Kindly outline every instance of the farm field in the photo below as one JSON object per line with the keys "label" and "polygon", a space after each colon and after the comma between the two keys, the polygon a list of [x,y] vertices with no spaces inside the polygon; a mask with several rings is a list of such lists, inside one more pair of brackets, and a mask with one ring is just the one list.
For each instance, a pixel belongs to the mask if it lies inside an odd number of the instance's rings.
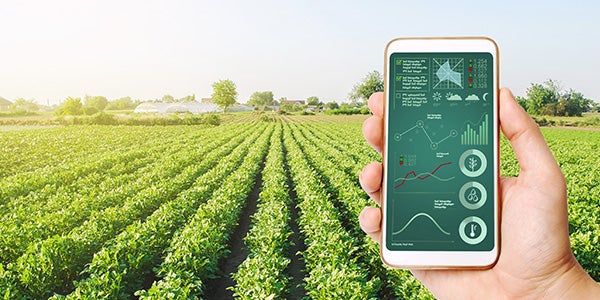
{"label": "farm field", "polygon": [[[363,234],[358,225],[358,214],[370,201],[359,185],[358,174],[367,163],[381,159],[362,138],[361,125],[366,116],[258,116],[246,115],[228,115],[220,126],[72,126],[0,131],[0,295],[6,299],[100,299],[184,299],[188,298],[225,299],[233,297],[244,299],[310,298],[315,299],[421,299],[434,298],[408,272],[384,268],[379,258],[377,245]],[[578,260],[596,281],[600,281],[600,131],[543,128],[543,132],[567,179],[571,244]],[[518,166],[506,139],[501,140],[501,173],[506,176],[518,175]]]}

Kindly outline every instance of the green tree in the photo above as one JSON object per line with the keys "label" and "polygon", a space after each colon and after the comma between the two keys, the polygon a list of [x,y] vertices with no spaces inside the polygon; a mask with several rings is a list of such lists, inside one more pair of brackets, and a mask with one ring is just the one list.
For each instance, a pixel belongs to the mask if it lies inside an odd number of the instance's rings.
{"label": "green tree", "polygon": [[254,92],[251,96],[247,103],[249,105],[251,105],[257,108],[260,108],[264,110],[265,107],[271,105],[275,104],[273,93],[270,91],[266,91],[262,92]]}
{"label": "green tree", "polygon": [[56,112],[56,114],[61,115],[82,115],[84,112],[83,105],[80,98],[78,98],[68,97],[65,101],[59,108]]}
{"label": "green tree", "polygon": [[176,102],[175,98],[171,95],[169,95],[167,94],[163,96],[160,101],[164,103],[172,103]]}
{"label": "green tree", "polygon": [[282,104],[280,107],[281,110],[288,112],[295,112],[300,111],[304,108],[300,105],[290,104]]}
{"label": "green tree", "polygon": [[192,102],[196,101],[195,96],[195,94],[191,94],[193,95],[189,95],[179,99],[175,100],[177,102],[182,102],[180,103],[187,102]]}
{"label": "green tree", "polygon": [[230,80],[221,80],[212,84],[213,92],[211,96],[213,100],[213,102],[223,109],[223,112],[226,112],[227,107],[234,105],[236,103],[237,95],[236,86],[234,82]]}
{"label": "green tree", "polygon": [[350,109],[354,108],[354,106],[348,103],[342,103],[339,108],[342,109]]}
{"label": "green tree", "polygon": [[97,109],[99,111],[103,111],[106,107],[108,104],[108,100],[106,97],[102,96],[93,96],[85,95],[84,100],[85,106],[93,107]]}
{"label": "green tree", "polygon": [[582,113],[589,110],[590,105],[593,100],[585,98],[583,94],[575,91],[571,89],[567,92],[561,95],[559,102],[559,111],[560,115],[569,116],[582,116]]}
{"label": "green tree", "polygon": [[34,99],[28,100],[27,100],[23,98],[19,98],[14,101],[10,108],[13,111],[19,111],[34,112],[39,111],[39,106],[36,104]]}
{"label": "green tree", "polygon": [[[538,115],[565,116],[582,116],[582,113],[588,110],[591,102],[591,100],[584,97],[582,93],[577,92],[571,89],[565,92],[560,82],[555,80],[550,79],[541,84],[532,84],[527,91],[527,99],[526,103],[527,111],[531,114]],[[516,100],[521,104],[520,98]]]}
{"label": "green tree", "polygon": [[332,110],[335,109],[339,109],[340,107],[338,103],[336,102],[329,102],[325,104],[325,108]]}
{"label": "green tree", "polygon": [[523,109],[527,110],[527,99],[523,97],[519,96],[518,96],[515,98],[518,104],[522,107],[523,107]]}
{"label": "green tree", "polygon": [[544,106],[550,103],[554,103],[558,102],[558,96],[554,89],[542,84],[532,84],[527,90],[526,94],[528,99],[527,102],[527,112],[530,114],[537,115],[541,114],[541,111]]}
{"label": "green tree", "polygon": [[315,96],[312,96],[307,98],[307,104],[309,105],[311,105],[318,106],[323,104],[319,101],[319,98]]}
{"label": "green tree", "polygon": [[108,110],[128,110],[133,109],[138,105],[132,101],[131,97],[123,97],[109,102],[105,109]]}
{"label": "green tree", "polygon": [[282,97],[278,100],[279,104],[279,105],[283,105],[284,103],[287,99],[287,97]]}
{"label": "green tree", "polygon": [[382,76],[379,72],[375,70],[367,74],[360,82],[355,85],[349,95],[351,101],[358,104],[364,104],[369,98],[373,93],[383,91],[383,80]]}

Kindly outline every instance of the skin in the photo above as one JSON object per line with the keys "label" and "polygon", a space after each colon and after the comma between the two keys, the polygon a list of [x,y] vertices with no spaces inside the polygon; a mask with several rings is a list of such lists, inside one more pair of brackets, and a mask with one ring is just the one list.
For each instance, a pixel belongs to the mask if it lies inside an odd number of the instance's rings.
{"label": "skin", "polygon": [[[499,116],[501,129],[510,142],[519,163],[520,172],[518,177],[502,177],[500,182],[502,214],[501,223],[501,253],[497,263],[493,268],[486,270],[411,270],[414,276],[418,279],[439,299],[542,299],[599,299],[600,287],[584,270],[575,259],[569,243],[566,185],[564,177],[559,167],[536,124],[515,100],[510,90],[503,88],[500,92]],[[363,123],[363,134],[370,145],[381,154],[383,143],[383,93],[374,93],[369,100],[369,107],[373,115]],[[377,204],[381,205],[382,165],[375,162],[366,166],[360,175],[361,186]],[[381,209],[374,207],[366,207],[359,216],[361,228],[374,240],[381,243]]]}

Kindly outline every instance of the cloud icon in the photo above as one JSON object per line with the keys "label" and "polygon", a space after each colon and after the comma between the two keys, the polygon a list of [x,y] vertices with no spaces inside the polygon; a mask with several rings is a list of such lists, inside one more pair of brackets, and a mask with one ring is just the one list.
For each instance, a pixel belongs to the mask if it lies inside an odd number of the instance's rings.
{"label": "cloud icon", "polygon": [[459,95],[455,94],[453,96],[452,94],[449,98],[448,96],[447,99],[449,101],[461,101],[462,99]]}
{"label": "cloud icon", "polygon": [[470,101],[479,101],[480,99],[477,95],[473,94],[472,94],[468,96],[467,96],[465,100]]}

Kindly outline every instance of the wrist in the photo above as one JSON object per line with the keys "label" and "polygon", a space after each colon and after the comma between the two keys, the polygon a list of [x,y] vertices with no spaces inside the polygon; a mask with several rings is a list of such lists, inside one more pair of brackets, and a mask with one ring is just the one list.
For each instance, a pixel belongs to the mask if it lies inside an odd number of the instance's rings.
{"label": "wrist", "polygon": [[581,267],[577,261],[573,257],[573,264],[563,273],[557,278],[552,286],[548,288],[546,295],[551,299],[600,299],[600,285],[593,280],[585,270]]}

